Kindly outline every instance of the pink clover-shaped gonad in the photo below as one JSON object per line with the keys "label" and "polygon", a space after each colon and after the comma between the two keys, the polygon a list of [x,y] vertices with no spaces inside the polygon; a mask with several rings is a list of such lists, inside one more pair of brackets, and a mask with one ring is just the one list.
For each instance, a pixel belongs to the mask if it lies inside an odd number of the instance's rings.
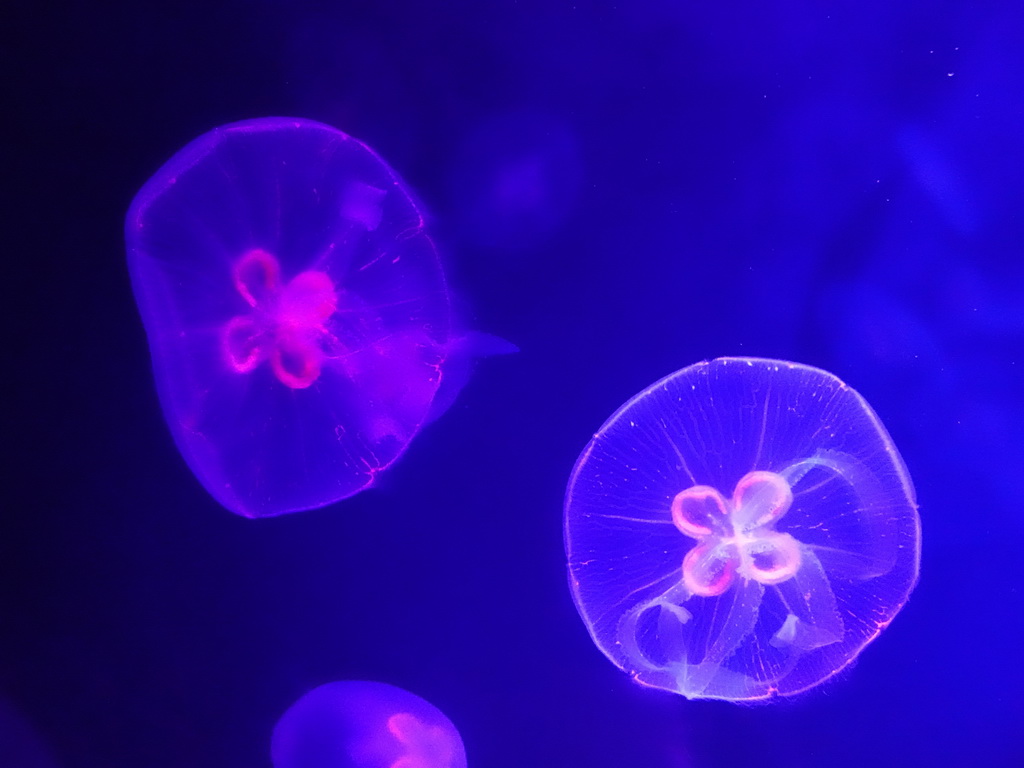
{"label": "pink clover-shaped gonad", "polygon": [[232,317],[223,330],[223,345],[229,365],[237,373],[250,373],[266,360],[279,381],[292,389],[302,389],[310,386],[320,375],[325,342],[331,339],[326,323],[337,310],[338,298],[334,283],[325,272],[312,270],[302,272],[283,285],[281,280],[280,266],[276,258],[266,251],[256,249],[248,252],[234,265],[232,277],[236,290],[251,308],[250,312]]}
{"label": "pink clover-shaped gonad", "polygon": [[407,753],[392,764],[390,768],[449,768],[456,754],[450,737],[442,727],[426,725],[410,713],[397,713],[388,718],[387,723],[388,730],[396,740],[406,748]]}
{"label": "pink clover-shaped gonad", "polygon": [[685,555],[682,566],[685,586],[695,595],[711,597],[723,594],[738,577],[768,585],[779,584],[794,576],[799,569],[801,560],[799,544],[791,535],[776,531],[773,526],[788,510],[794,500],[790,486],[782,476],[772,472],[755,471],[747,474],[737,483],[731,499],[726,499],[712,486],[696,485],[678,493],[671,503],[672,520],[679,532],[698,541]]}

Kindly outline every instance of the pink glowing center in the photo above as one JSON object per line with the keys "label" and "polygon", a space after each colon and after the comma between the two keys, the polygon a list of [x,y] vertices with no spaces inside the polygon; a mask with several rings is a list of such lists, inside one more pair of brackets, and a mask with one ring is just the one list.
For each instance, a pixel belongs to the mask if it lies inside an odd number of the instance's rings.
{"label": "pink glowing center", "polygon": [[793,501],[791,488],[782,476],[772,472],[757,471],[746,474],[737,484],[731,500],[727,500],[714,488],[702,485],[694,486],[677,494],[671,504],[672,519],[677,529],[698,542],[684,557],[682,568],[685,586],[694,594],[708,597],[722,594],[730,587],[737,575],[767,585],[779,584],[792,577],[799,570],[801,559],[799,544],[790,534],[774,531],[774,524],[786,513]]}
{"label": "pink glowing center", "polygon": [[454,750],[451,739],[443,728],[436,726],[427,726],[410,713],[398,713],[390,717],[387,722],[388,731],[406,750],[406,754],[393,763],[389,768],[450,768],[454,758]]}
{"label": "pink glowing center", "polygon": [[292,388],[299,389],[309,387],[319,377],[324,356],[324,345],[331,337],[326,326],[327,321],[337,310],[338,296],[333,282],[326,273],[312,270],[301,272],[285,284],[281,283],[280,266],[276,258],[265,251],[257,249],[248,252],[234,265],[233,282],[237,291],[251,308],[249,313],[232,317],[224,327],[224,346],[229,364],[237,373],[249,373],[267,359],[278,381]]}

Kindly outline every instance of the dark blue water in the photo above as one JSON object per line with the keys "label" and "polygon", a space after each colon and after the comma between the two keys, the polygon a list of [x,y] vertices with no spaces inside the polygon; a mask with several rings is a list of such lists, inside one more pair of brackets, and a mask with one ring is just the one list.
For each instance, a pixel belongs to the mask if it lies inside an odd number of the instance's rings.
{"label": "dark blue water", "polygon": [[[1024,451],[1024,14],[1016,3],[840,3],[822,11],[794,3],[729,4],[710,9],[664,0],[623,3],[497,2],[82,2],[5,7],[4,234],[6,342],[0,620],[0,695],[36,735],[17,744],[43,744],[59,768],[267,768],[274,722],[304,692],[335,679],[379,680],[410,690],[440,708],[459,728],[474,768],[966,765],[1015,766],[1024,761],[1024,590],[1020,587]],[[467,325],[514,341],[520,354],[484,360],[450,412],[422,432],[378,488],[319,511],[251,521],[225,512],[197,483],[174,447],[155,394],[146,340],[131,294],[122,240],[122,217],[135,191],[178,147],[217,124],[278,113],[325,121],[371,144],[413,187],[428,212]],[[785,358],[830,370],[866,397],[892,434],[917,488],[924,534],[920,584],[899,616],[841,678],[794,701],[756,707],[696,701],[636,686],[595,648],[569,597],[562,539],[562,495],[577,454],[612,410],[656,379],[695,361],[725,355]]]}

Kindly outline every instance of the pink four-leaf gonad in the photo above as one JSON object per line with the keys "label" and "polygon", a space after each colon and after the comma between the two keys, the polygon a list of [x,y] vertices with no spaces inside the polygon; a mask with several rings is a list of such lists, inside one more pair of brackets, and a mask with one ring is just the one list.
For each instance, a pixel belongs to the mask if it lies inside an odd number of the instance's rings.
{"label": "pink four-leaf gonad", "polygon": [[687,553],[682,566],[684,583],[693,594],[706,597],[721,595],[734,583],[736,576],[768,585],[779,584],[789,579],[799,570],[801,559],[799,545],[791,535],[774,530],[774,526],[794,501],[790,487],[782,476],[773,472],[755,471],[744,475],[736,485],[731,499],[725,499],[714,487],[698,485],[679,492],[671,503],[672,521],[680,532],[698,541]]}
{"label": "pink four-leaf gonad", "polygon": [[249,313],[231,317],[224,329],[224,347],[230,367],[238,373],[249,373],[268,360],[274,374],[280,382],[294,389],[308,388],[320,375],[325,341],[331,337],[326,324],[337,309],[337,294],[333,281],[326,273],[314,270],[303,271],[282,286],[279,263],[275,257],[266,251],[256,249],[248,252],[235,264],[232,274],[234,287],[251,309]]}
{"label": "pink four-leaf gonad", "polygon": [[408,750],[407,754],[392,764],[390,768],[449,768],[454,758],[454,750],[450,738],[442,727],[426,725],[413,715],[408,713],[397,713],[387,719],[387,728],[392,736]]}

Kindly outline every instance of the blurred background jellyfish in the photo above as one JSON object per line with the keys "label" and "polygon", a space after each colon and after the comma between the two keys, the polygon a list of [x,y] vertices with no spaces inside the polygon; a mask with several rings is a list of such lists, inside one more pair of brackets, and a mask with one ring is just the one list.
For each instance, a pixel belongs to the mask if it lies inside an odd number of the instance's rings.
{"label": "blurred background jellyfish", "polygon": [[272,743],[273,768],[466,768],[465,750],[457,730],[442,712],[426,701],[405,690],[379,682],[343,681],[322,685],[303,696],[285,712],[274,728]]}
{"label": "blurred background jellyfish", "polygon": [[466,137],[453,164],[450,179],[453,213],[461,236],[474,246],[522,255],[544,243],[563,225],[577,203],[582,177],[582,161],[575,132],[567,122],[549,115],[513,110],[484,120]]}
{"label": "blurred background jellyfish", "polygon": [[322,506],[358,493],[399,457],[425,422],[451,403],[466,366],[449,366],[461,345],[453,340],[450,300],[442,268],[418,207],[398,176],[367,146],[328,125],[294,118],[264,118],[222,126],[198,138],[175,155],[144,185],[131,205],[125,226],[132,285],[148,336],[160,401],[177,444],[197,478],[220,503],[242,516],[261,517]]}
{"label": "blurred background jellyfish", "polygon": [[568,487],[565,510],[565,533],[571,586],[576,605],[596,644],[614,663],[643,684],[681,693],[687,697],[743,701],[804,692],[841,671],[887,626],[906,601],[917,580],[920,555],[920,527],[914,491],[905,466],[883,425],[862,397],[830,373],[799,364],[753,358],[723,358],[690,366],[656,383],[627,402],[600,429],[577,461]]}

